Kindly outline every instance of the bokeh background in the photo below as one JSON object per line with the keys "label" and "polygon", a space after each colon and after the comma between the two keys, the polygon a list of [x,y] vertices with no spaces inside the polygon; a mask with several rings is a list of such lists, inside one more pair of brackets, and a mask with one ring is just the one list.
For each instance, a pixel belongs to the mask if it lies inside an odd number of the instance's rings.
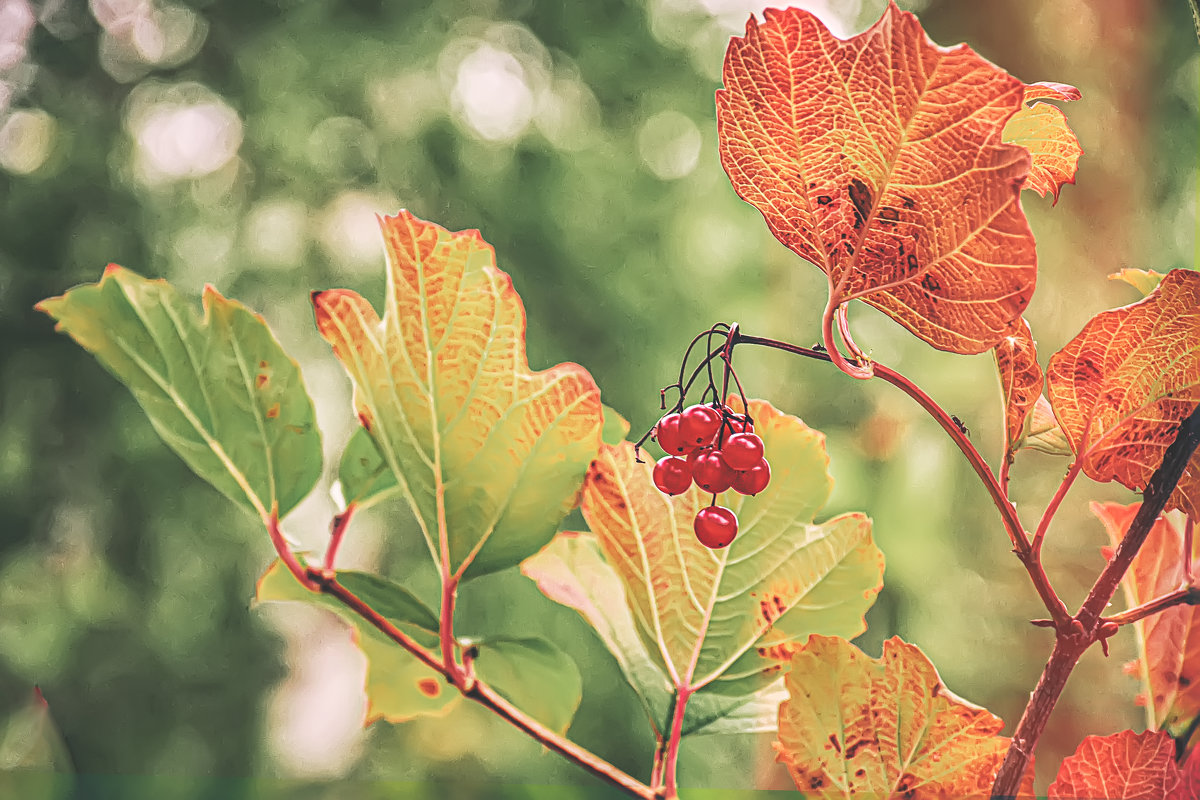
{"label": "bokeh background", "polygon": [[[658,416],[658,388],[670,380],[690,336],[718,320],[739,320],[747,331],[807,343],[817,340],[825,279],[771,238],[757,212],[736,198],[718,164],[713,103],[725,44],[764,3],[747,0],[314,0],[0,0],[0,738],[40,685],[70,757],[97,796],[142,797],[610,796],[589,776],[473,706],[405,725],[362,728],[364,665],[343,625],[318,610],[248,607],[255,580],[272,558],[266,535],[187,469],[157,438],[130,395],[31,306],[99,274],[109,261],[170,280],[195,297],[206,282],[262,311],[314,393],[330,465],[353,429],[347,379],[312,326],[308,290],[340,286],[380,298],[383,260],[374,216],[404,207],[453,229],[480,228],[513,278],[529,313],[529,360],[538,369],[569,359],[590,369],[608,402],[644,431]],[[1137,299],[1130,287],[1104,278],[1123,267],[1166,269],[1194,264],[1200,57],[1186,0],[908,0],[937,43],[966,42],[1023,80],[1074,83],[1084,96],[1066,110],[1085,150],[1076,185],[1064,188],[1058,207],[1028,192],[1023,201],[1039,240],[1040,284],[1028,314],[1045,359],[1098,311]],[[1015,722],[1050,647],[1050,634],[1027,623],[1042,613],[984,492],[953,445],[896,389],[841,377],[826,365],[749,349],[737,361],[747,389],[827,432],[836,486],[827,514],[860,509],[872,516],[887,560],[886,584],[859,644],[874,656],[893,634],[920,645],[955,692]],[[646,780],[652,743],[639,706],[600,643],[573,612],[554,606],[514,570],[468,584],[461,606],[464,632],[540,632],[573,652],[585,676],[584,697],[571,737]],[[937,354],[865,306],[851,313],[858,340],[879,360],[906,372],[965,423],[990,461],[1001,447],[999,396],[990,358]],[[1083,735],[1145,726],[1134,683],[1119,667],[1133,655],[1132,633],[1121,633],[1109,659],[1090,652],[1076,671],[1038,753],[1040,789]],[[1086,510],[1090,498],[1133,500],[1131,493],[1082,481],[1069,495],[1047,544],[1047,571],[1073,607],[1101,567],[1102,528]],[[764,735],[686,740],[680,770],[686,788],[788,788]],[[352,527],[343,562],[429,588],[434,582],[403,507],[365,513]],[[1013,471],[1012,496],[1031,525],[1067,467],[1065,460],[1023,453]],[[882,12],[883,0],[805,1],[841,36],[865,29]],[[332,506],[328,477],[288,521],[289,533],[314,549],[323,543]]]}

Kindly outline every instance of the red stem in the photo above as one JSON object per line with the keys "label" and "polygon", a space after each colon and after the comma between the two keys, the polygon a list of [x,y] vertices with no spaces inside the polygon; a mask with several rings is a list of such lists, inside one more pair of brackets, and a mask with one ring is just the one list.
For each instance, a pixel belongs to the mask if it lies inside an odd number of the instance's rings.
{"label": "red stem", "polygon": [[343,539],[345,532],[352,517],[357,508],[356,504],[351,502],[344,511],[334,516],[331,523],[331,534],[330,541],[325,554],[324,565],[327,570],[334,569],[337,552]]}
{"label": "red stem", "polygon": [[1188,585],[1115,615],[1103,617],[1102,622],[1112,623],[1120,625],[1132,623],[1174,606],[1181,605],[1200,605],[1200,587]]}
{"label": "red stem", "polygon": [[1195,524],[1193,519],[1190,515],[1186,517],[1184,532],[1184,542],[1183,555],[1185,567],[1185,578],[1186,582],[1189,586],[1195,583],[1194,574],[1193,546],[1194,538],[1194,530]]}
{"label": "red stem", "polygon": [[[1072,464],[1046,508],[1042,516],[1032,542],[1032,551],[1040,557],[1043,541],[1051,521],[1069,490],[1080,473],[1082,468],[1083,459],[1082,454]],[[1086,437],[1078,449],[1081,453],[1085,450]]]}
{"label": "red stem", "polygon": [[[822,335],[828,358],[837,368],[846,374],[857,379],[867,379],[874,375],[870,366],[864,367],[848,362],[840,352],[834,337],[833,328],[838,309],[833,303],[833,294],[831,290],[830,298],[822,317]],[[740,336],[737,341],[746,341],[759,337],[750,337]]]}
{"label": "red stem", "polygon": [[281,561],[293,575],[305,588],[315,592],[321,591],[319,585],[310,580],[306,568],[292,551],[282,532],[279,527],[279,521],[274,509],[266,522],[268,534],[273,545]]}
{"label": "red stem", "polygon": [[674,800],[678,797],[677,774],[677,764],[682,733],[682,729],[687,704],[694,690],[690,687],[677,687],[670,732],[666,745],[663,767],[663,800]]}

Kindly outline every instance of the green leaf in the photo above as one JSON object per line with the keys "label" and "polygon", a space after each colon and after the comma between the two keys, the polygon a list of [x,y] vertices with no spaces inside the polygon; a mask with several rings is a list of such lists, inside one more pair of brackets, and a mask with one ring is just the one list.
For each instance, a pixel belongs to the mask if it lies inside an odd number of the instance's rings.
{"label": "green leaf", "polygon": [[557,732],[565,735],[582,698],[582,679],[573,659],[550,642],[540,638],[520,638],[498,637],[473,642],[464,640],[463,645],[475,644],[480,650],[474,664],[478,677],[523,711]]}
{"label": "green leaf", "polygon": [[354,505],[361,510],[399,493],[399,487],[395,477],[366,430],[360,426],[351,437],[340,460],[338,481],[345,505]]}
{"label": "green leaf", "polygon": [[631,427],[630,423],[619,413],[607,405],[602,405],[603,417],[603,426],[601,436],[602,442],[609,445],[615,445],[626,439]]}
{"label": "green leaf", "polygon": [[640,699],[651,721],[661,731],[666,731],[671,701],[672,687],[663,670],[655,664],[638,634],[630,609],[624,601],[624,590],[618,575],[605,560],[594,536],[564,531],[541,551],[521,564],[522,573],[536,582],[538,587],[548,598],[578,611],[594,630],[616,660],[626,680]]}
{"label": "green leaf", "polygon": [[0,729],[0,775],[9,770],[27,769],[66,772],[72,771],[72,764],[61,736],[51,717],[48,704],[39,689],[35,688],[29,702],[9,717],[4,727]]}
{"label": "green leaf", "polygon": [[531,372],[525,354],[525,312],[508,276],[496,268],[494,252],[475,231],[453,233],[404,212],[381,221],[389,258],[383,319],[363,297],[344,289],[313,293],[317,326],[353,380],[356,410],[413,511],[433,560],[440,563],[448,552],[448,568],[457,580],[511,567],[538,550],[553,537],[560,519],[577,504],[580,482],[599,445],[602,422],[599,389],[581,366],[563,363],[545,371]]}
{"label": "green leaf", "polygon": [[[449,687],[441,676],[330,596],[306,590],[277,560],[258,581],[256,602],[286,601],[307,603],[332,611],[352,626],[356,644],[367,658],[366,692],[370,703],[366,723],[382,718],[390,722],[402,722],[418,716],[445,713],[460,695]],[[404,588],[379,576],[361,572],[339,571],[336,576],[341,583],[427,649],[437,648],[438,619],[430,609]]]}
{"label": "green leaf", "polygon": [[36,307],[58,321],[55,329],[65,331],[131,390],[161,437],[199,475],[239,505],[266,521],[274,514],[282,518],[312,489],[322,470],[321,444],[312,404],[295,361],[286,355],[260,316],[208,286],[203,293],[204,319],[164,280],[149,280],[111,264],[98,283],[74,288],[62,296],[41,301]]}

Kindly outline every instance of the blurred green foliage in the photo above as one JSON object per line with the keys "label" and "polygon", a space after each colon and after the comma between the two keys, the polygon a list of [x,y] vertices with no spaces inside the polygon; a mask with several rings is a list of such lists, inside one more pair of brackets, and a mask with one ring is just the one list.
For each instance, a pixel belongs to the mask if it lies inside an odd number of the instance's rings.
{"label": "blurred green foliage", "polygon": [[[99,274],[109,260],[170,281],[194,298],[206,282],[262,311],[315,393],[329,465],[354,429],[346,380],[312,327],[307,290],[344,285],[379,299],[383,258],[372,215],[406,207],[451,229],[480,228],[523,297],[529,316],[529,358],[536,369],[568,359],[585,365],[637,436],[658,417],[658,387],[671,380],[686,341],[716,320],[739,320],[748,332],[814,342],[824,279],[772,240],[757,213],[736,199],[717,163],[713,101],[724,45],[753,5],[735,0],[458,0],[193,0],[11,2],[0,32],[26,54],[0,66],[0,278],[0,719],[21,713],[33,684],[41,685],[72,762],[98,797],[525,797],[608,796],[593,779],[467,703],[446,717],[358,732],[361,674],[344,630],[319,613],[284,618],[247,609],[256,579],[272,558],[266,536],[162,446],[130,395],[31,306]],[[1029,317],[1045,358],[1098,310],[1136,299],[1103,276],[1126,265],[1163,270],[1191,263],[1200,67],[1185,0],[999,0],[914,2],[931,37],[945,45],[964,40],[1024,80],[1076,83],[1085,97],[1067,110],[1086,150],[1077,182],[1055,207],[1029,194],[1024,201],[1039,239],[1042,274]],[[872,516],[889,571],[862,644],[872,653],[893,633],[923,647],[953,690],[1015,722],[1050,643],[1026,624],[1040,609],[981,490],[952,446],[896,392],[772,353],[738,352],[746,389],[827,432],[837,489],[828,514],[860,509]],[[645,779],[652,745],[641,710],[593,633],[513,570],[469,584],[460,603],[464,635],[521,635],[534,626],[577,656],[585,694],[571,738]],[[855,309],[856,338],[884,362],[902,369],[965,421],[989,458],[1000,448],[999,412],[990,359],[935,354],[871,310]],[[1044,777],[1084,734],[1139,724],[1131,683],[1116,667],[1133,649],[1127,638],[1108,661],[1089,653],[1053,719],[1039,764]],[[423,592],[435,581],[401,506],[385,502],[355,522],[344,550],[348,565],[378,570]],[[701,737],[684,743],[680,777],[685,787],[787,786],[764,737]],[[1073,605],[1099,568],[1103,530],[1086,516],[1086,500],[1131,495],[1086,484],[1073,492],[1047,546],[1048,569]],[[1029,525],[1066,463],[1024,453],[1014,470],[1013,494]],[[290,531],[307,546],[320,547],[333,506],[320,490],[289,519]],[[832,5],[847,32],[864,28],[884,6],[877,0]],[[240,777],[291,776],[287,784]]]}

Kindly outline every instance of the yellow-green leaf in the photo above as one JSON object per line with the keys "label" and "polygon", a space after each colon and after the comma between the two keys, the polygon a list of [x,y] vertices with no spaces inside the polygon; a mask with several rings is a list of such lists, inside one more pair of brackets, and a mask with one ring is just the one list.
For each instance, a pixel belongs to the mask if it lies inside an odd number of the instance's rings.
{"label": "yellow-green leaf", "polygon": [[55,329],[65,331],[131,390],[161,437],[198,474],[239,505],[267,521],[273,513],[283,517],[311,490],[321,472],[321,445],[312,404],[295,361],[286,355],[260,316],[208,286],[203,293],[204,319],[164,280],[150,280],[111,264],[98,283],[76,287],[62,296],[41,301],[36,307],[58,321]]}
{"label": "yellow-green leaf", "polygon": [[399,486],[393,474],[366,430],[360,427],[352,435],[343,453],[339,466],[338,483],[345,505],[352,504],[361,510],[399,493]]}
{"label": "yellow-green leaf", "polygon": [[1164,274],[1156,271],[1132,268],[1125,268],[1106,277],[1111,280],[1120,280],[1132,286],[1144,297],[1152,293],[1163,279]]}
{"label": "yellow-green leaf", "polygon": [[894,637],[884,643],[882,659],[871,659],[846,640],[815,635],[791,658],[791,668],[784,680],[790,697],[779,709],[778,757],[807,798],[986,798],[1010,740],[998,735],[1004,724],[998,717],[951,694],[921,650]]}
{"label": "yellow-green leaf", "polygon": [[508,276],[496,268],[493,250],[474,230],[454,233],[405,212],[381,221],[389,260],[383,319],[363,297],[344,289],[313,293],[318,327],[353,379],[357,411],[414,512],[433,558],[440,562],[443,543],[448,547],[450,570],[462,578],[513,566],[551,540],[560,519],[575,505],[581,479],[599,444],[602,420],[598,388],[584,368],[566,363],[542,372],[531,372],[525,358],[525,312]]}
{"label": "yellow-green leaf", "polygon": [[561,734],[566,734],[582,697],[582,678],[573,659],[549,641],[539,638],[494,637],[474,642],[480,651],[474,663],[476,675],[524,712]]}

